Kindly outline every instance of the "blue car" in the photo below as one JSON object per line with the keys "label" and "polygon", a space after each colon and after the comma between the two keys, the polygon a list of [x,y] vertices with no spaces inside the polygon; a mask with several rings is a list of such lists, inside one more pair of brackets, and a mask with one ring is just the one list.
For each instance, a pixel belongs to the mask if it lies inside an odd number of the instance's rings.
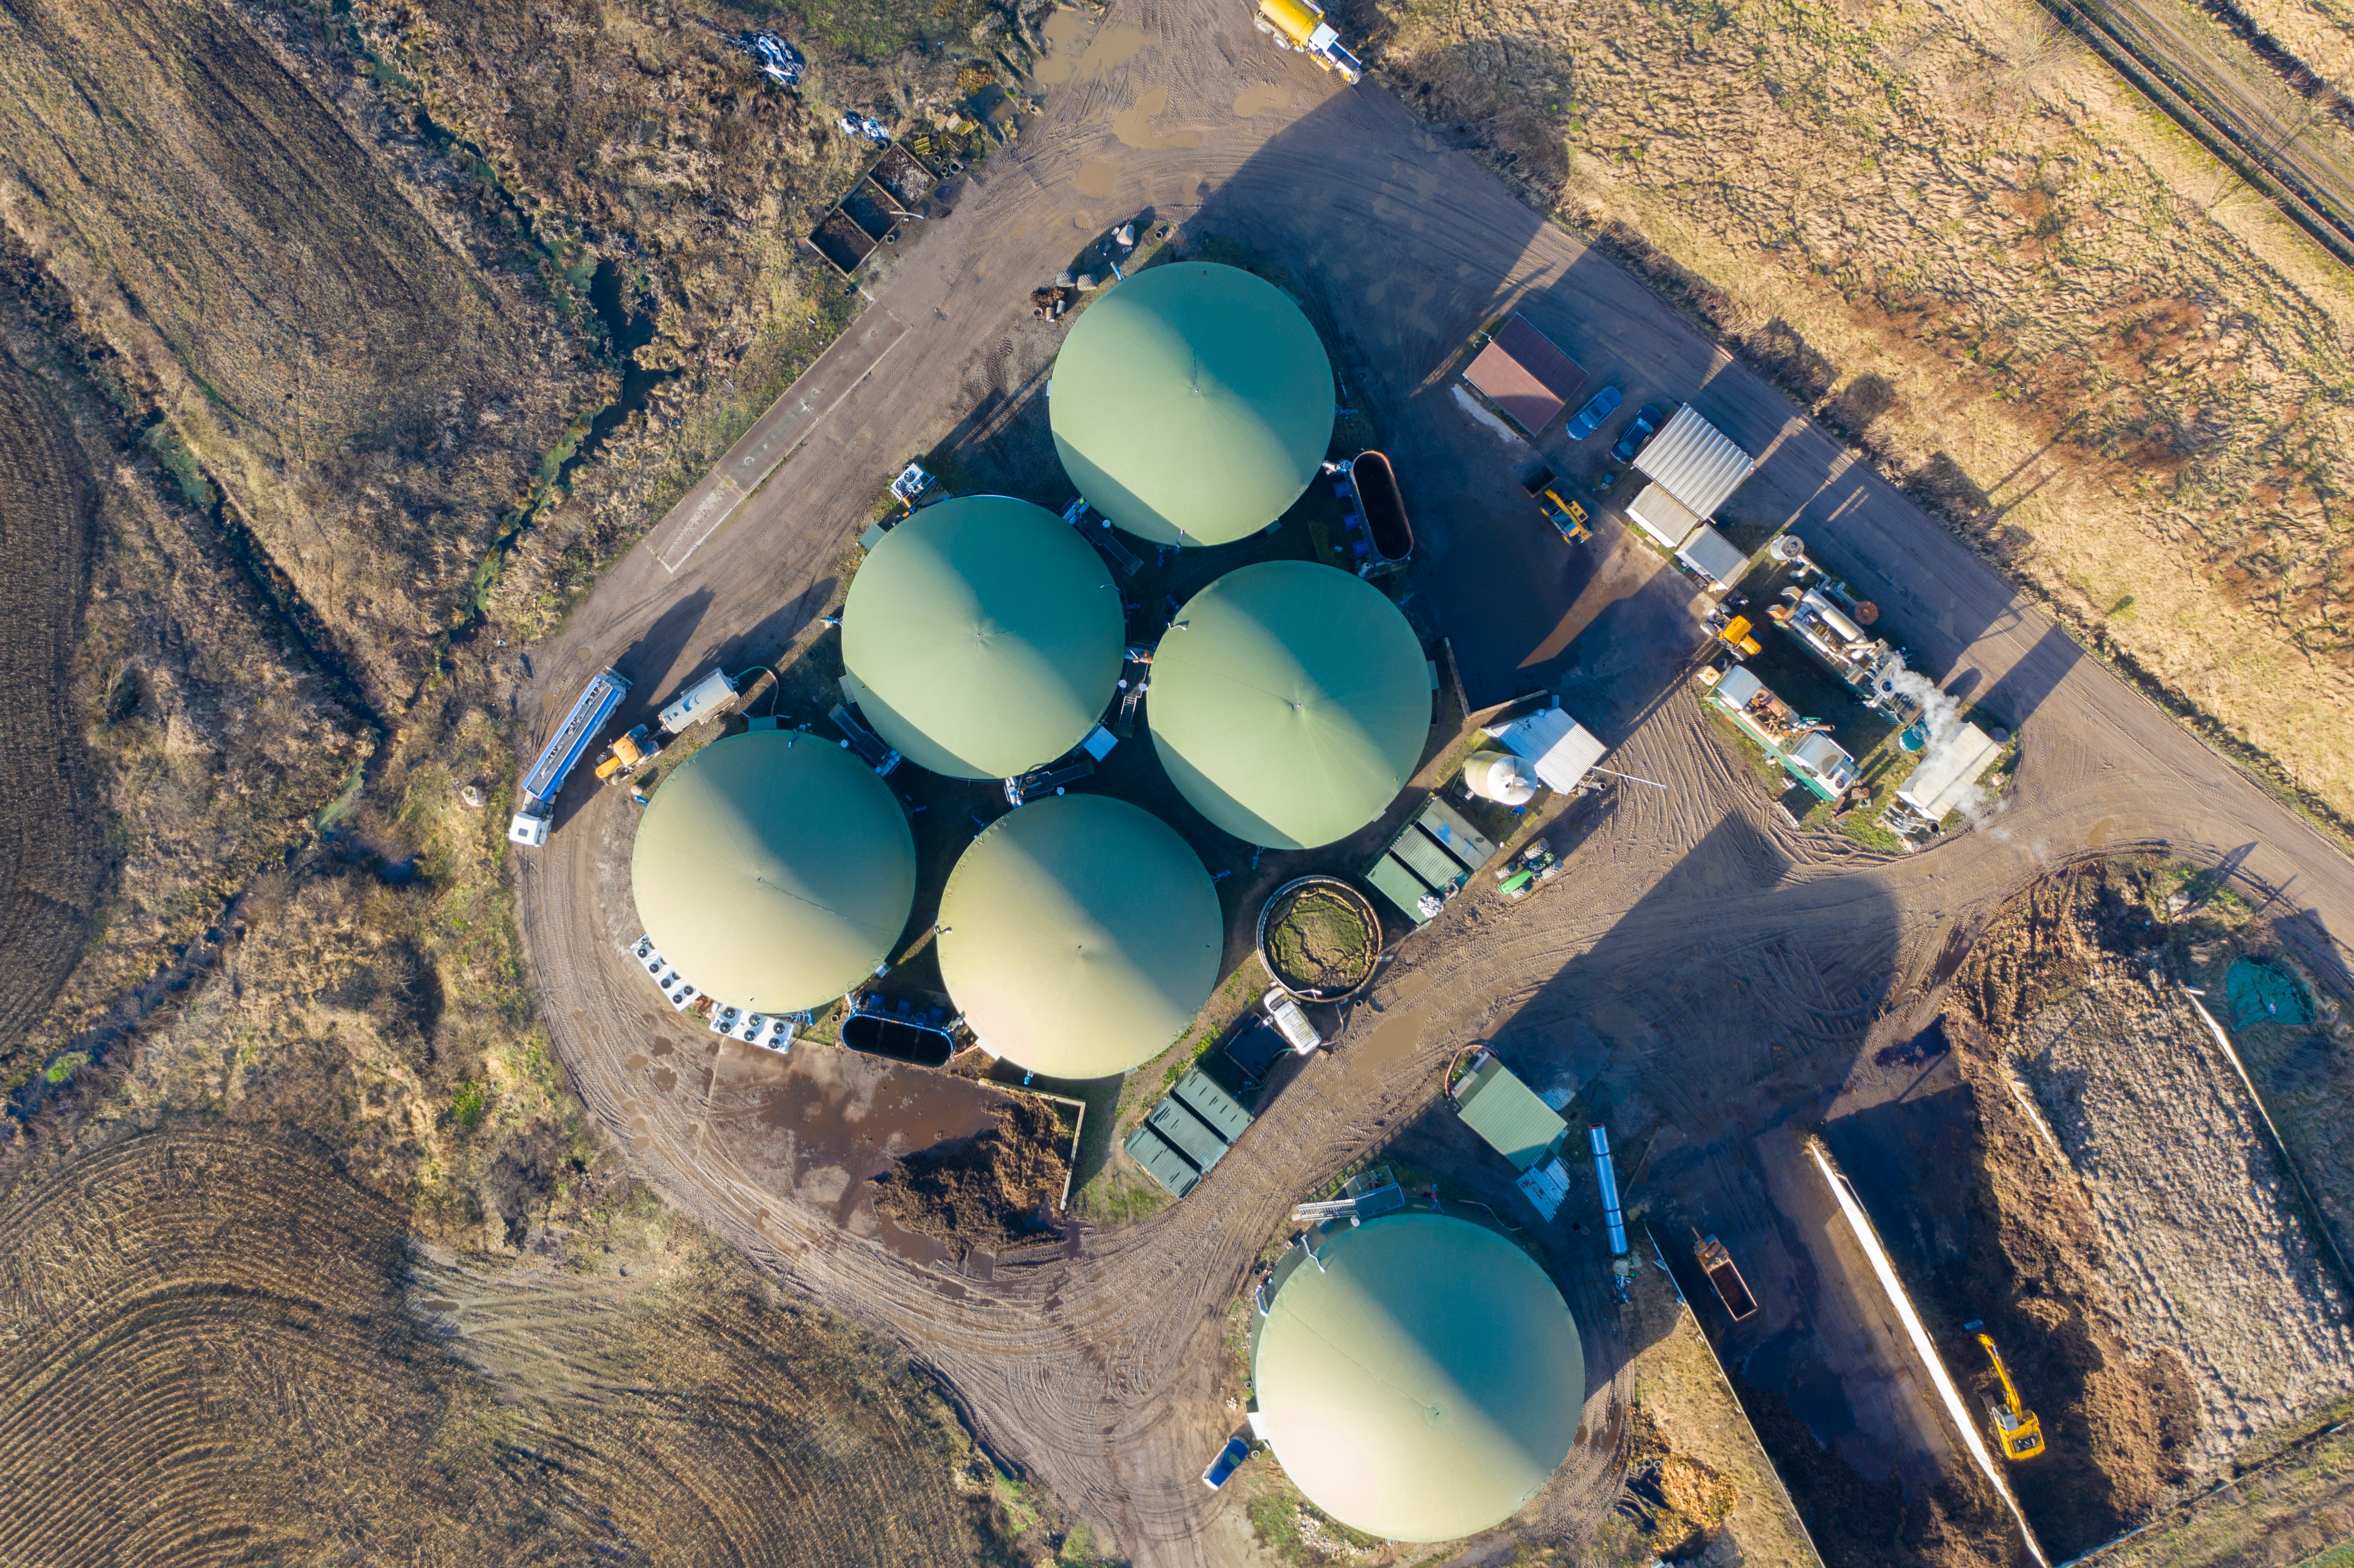
{"label": "blue car", "polygon": [[1242,1438],[1237,1436],[1230,1439],[1204,1473],[1202,1478],[1204,1484],[1212,1489],[1221,1488],[1251,1453],[1250,1446]]}
{"label": "blue car", "polygon": [[1625,429],[1612,450],[1613,458],[1621,462],[1631,462],[1648,438],[1657,431],[1665,417],[1665,410],[1654,404],[1641,409]]}
{"label": "blue car", "polygon": [[1623,401],[1623,393],[1615,385],[1605,387],[1585,405],[1569,423],[1566,432],[1573,440],[1581,440],[1593,434],[1600,425]]}

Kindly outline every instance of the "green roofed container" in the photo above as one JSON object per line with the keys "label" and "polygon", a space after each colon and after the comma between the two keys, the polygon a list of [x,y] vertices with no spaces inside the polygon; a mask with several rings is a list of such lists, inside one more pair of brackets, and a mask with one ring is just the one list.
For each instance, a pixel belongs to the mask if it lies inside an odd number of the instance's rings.
{"label": "green roofed container", "polygon": [[1382,814],[1411,778],[1429,733],[1431,705],[1427,668],[1418,640],[1396,607],[1376,588],[1351,574],[1307,561],[1268,561],[1241,568],[1213,582],[1185,605],[1157,647],[1149,693],[1148,720],[1160,758],[1184,797],[1219,827],[1249,842],[1288,851],[1317,847],[1345,837]]}
{"label": "green roofed container", "polygon": [[938,959],[945,982],[973,1033],[988,1049],[1039,1075],[1089,1080],[1121,1073],[1162,1051],[1190,1026],[1215,983],[1223,946],[1223,922],[1217,895],[1199,859],[1173,830],[1134,805],[1102,796],[1066,795],[1040,800],[1002,817],[973,841],[952,871],[939,906]]}
{"label": "green roofed container", "polygon": [[1288,1478],[1319,1508],[1350,1528],[1394,1541],[1432,1542],[1466,1538],[1511,1518],[1546,1483],[1566,1455],[1582,1418],[1586,1385],[1579,1332],[1556,1286],[1529,1255],[1495,1231],[1441,1213],[1405,1210],[1310,1237],[1315,1259],[1288,1255],[1279,1266],[1253,1345],[1253,1382],[1262,1426]]}
{"label": "green roofed container", "polygon": [[917,879],[913,837],[899,800],[862,760],[828,741],[769,730],[715,741],[681,763],[660,786],[638,826],[631,860],[632,888],[643,928],[673,965],[706,995],[750,1011],[775,1013],[816,1006],[843,995],[885,961],[909,917]]}
{"label": "green roofed container", "polygon": [[1043,508],[1011,497],[974,496],[945,501],[917,512],[882,536],[854,576],[843,612],[843,685],[878,736],[910,761],[948,778],[1011,778],[1068,753],[1095,726],[1117,686],[1125,642],[1124,607],[1101,558],[1071,527]]}
{"label": "green roofed container", "polygon": [[1510,1160],[1517,1171],[1525,1171],[1551,1152],[1567,1133],[1564,1119],[1492,1055],[1486,1055],[1454,1090],[1458,1109],[1465,1123]]}
{"label": "green roofed container", "polygon": [[1314,328],[1288,294],[1247,271],[1210,262],[1174,262],[1149,268],[1112,288],[1080,315],[1058,354],[1049,387],[1051,429],[1064,468],[1087,502],[1128,533],[1159,544],[1218,545],[1244,537],[1276,521],[1302,494],[1326,456],[1335,418],[1334,383],[1329,359]]}

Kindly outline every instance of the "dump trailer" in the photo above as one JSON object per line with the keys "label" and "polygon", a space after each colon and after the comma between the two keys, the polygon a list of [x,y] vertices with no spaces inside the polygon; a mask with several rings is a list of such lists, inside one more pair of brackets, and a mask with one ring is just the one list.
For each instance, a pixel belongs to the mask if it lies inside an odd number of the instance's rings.
{"label": "dump trailer", "polygon": [[1256,22],[1260,30],[1275,37],[1283,47],[1310,55],[1320,66],[1352,85],[1362,80],[1362,63],[1340,43],[1337,31],[1326,22],[1323,10],[1311,0],[1258,0]]}
{"label": "dump trailer", "polygon": [[1695,1255],[1733,1320],[1739,1323],[1758,1310],[1756,1302],[1726,1249],[1713,1234],[1701,1240],[1695,1246]]}
{"label": "dump trailer", "polygon": [[629,681],[610,669],[591,679],[520,782],[518,806],[510,822],[509,840],[534,848],[545,843],[551,829],[555,800],[569,773],[594,743],[631,687]]}

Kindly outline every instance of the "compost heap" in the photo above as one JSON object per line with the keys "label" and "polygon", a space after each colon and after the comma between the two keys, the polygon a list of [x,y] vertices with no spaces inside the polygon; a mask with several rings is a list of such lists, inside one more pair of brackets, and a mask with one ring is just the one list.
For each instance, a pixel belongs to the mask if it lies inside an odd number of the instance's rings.
{"label": "compost heap", "polygon": [[962,1248],[998,1251],[1050,1234],[1069,1172],[1063,1149],[1068,1139],[1050,1103],[1025,1097],[1011,1102],[999,1112],[999,1125],[967,1139],[909,1155],[875,1181],[875,1211],[901,1228]]}

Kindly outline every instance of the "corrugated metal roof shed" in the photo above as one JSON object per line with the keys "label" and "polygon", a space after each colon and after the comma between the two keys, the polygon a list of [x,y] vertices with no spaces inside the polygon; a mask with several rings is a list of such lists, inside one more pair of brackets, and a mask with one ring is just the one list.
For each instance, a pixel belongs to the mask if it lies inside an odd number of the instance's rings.
{"label": "corrugated metal roof shed", "polygon": [[1747,565],[1749,556],[1711,526],[1703,525],[1694,532],[1678,551],[1678,558],[1720,588],[1730,588],[1738,582]]}
{"label": "corrugated metal roof shed", "polygon": [[1658,483],[1699,519],[1708,519],[1755,468],[1755,461],[1688,405],[1680,408],[1643,449],[1632,466]]}
{"label": "corrugated metal roof shed", "polygon": [[1700,519],[1670,494],[1661,484],[1649,482],[1626,508],[1627,515],[1666,547],[1675,550],[1692,533]]}
{"label": "corrugated metal roof shed", "polygon": [[1509,319],[1463,374],[1465,380],[1533,435],[1554,418],[1587,379],[1585,372],[1539,331],[1516,315]]}
{"label": "corrugated metal roof shed", "polygon": [[1172,1095],[1203,1118],[1231,1145],[1252,1122],[1251,1114],[1198,1069],[1188,1072],[1176,1085]]}
{"label": "corrugated metal roof shed", "polygon": [[1149,1125],[1140,1125],[1124,1143],[1128,1153],[1160,1184],[1174,1197],[1182,1199],[1201,1179],[1195,1170]]}
{"label": "corrugated metal roof shed", "polygon": [[1543,1157],[1566,1132],[1566,1122],[1503,1065],[1500,1059],[1490,1056],[1470,1074],[1456,1095],[1458,1111],[1467,1125],[1506,1157],[1517,1170],[1525,1171]]}

